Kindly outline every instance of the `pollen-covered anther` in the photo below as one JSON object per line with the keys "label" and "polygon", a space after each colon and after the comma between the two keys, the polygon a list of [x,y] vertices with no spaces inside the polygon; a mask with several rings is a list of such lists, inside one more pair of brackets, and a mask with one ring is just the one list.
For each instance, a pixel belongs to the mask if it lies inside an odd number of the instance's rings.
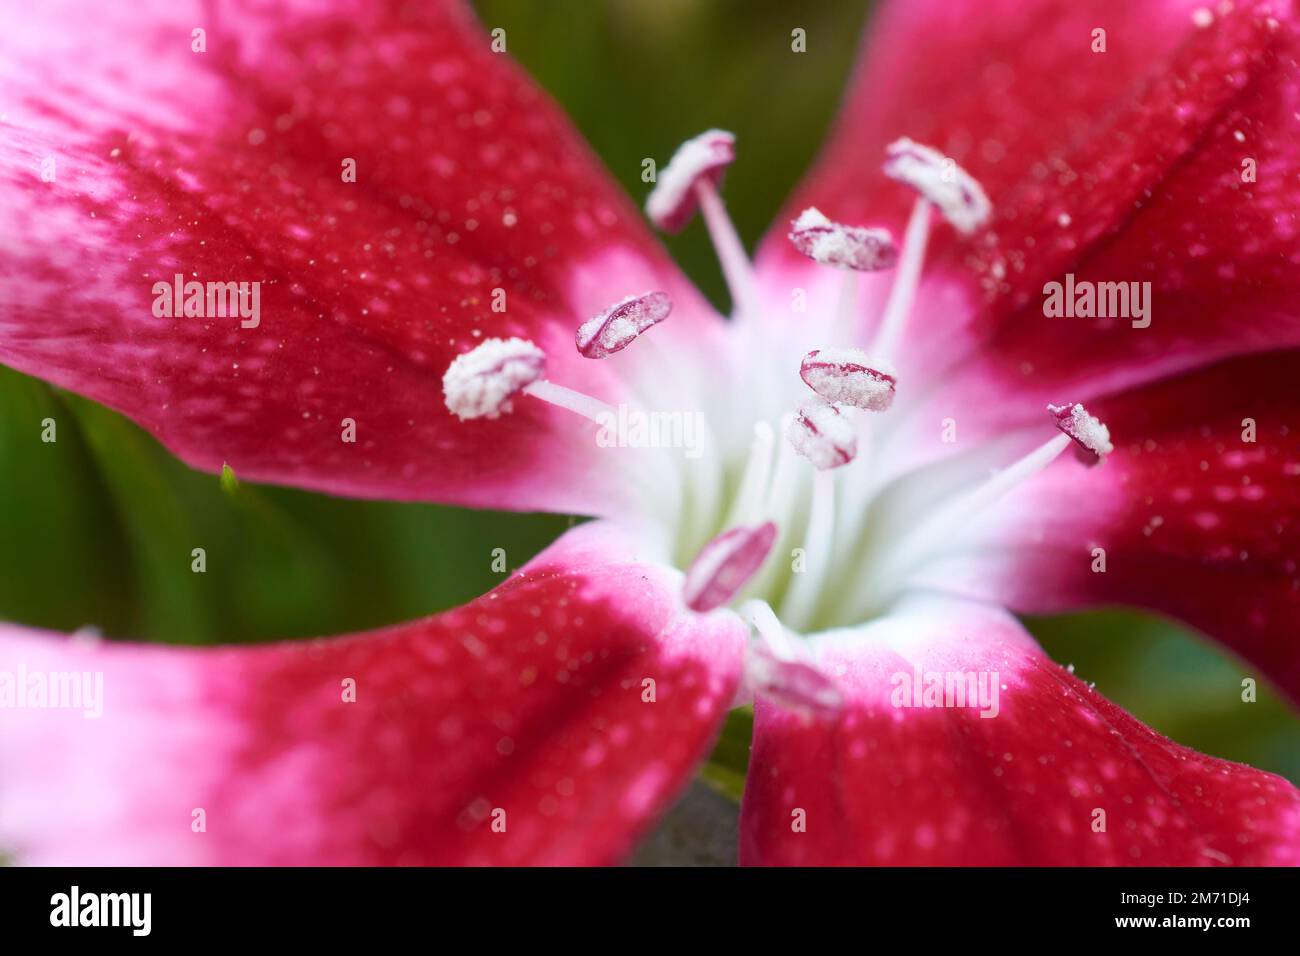
{"label": "pollen-covered anther", "polygon": [[625,348],[648,329],[667,318],[672,309],[672,303],[666,292],[652,291],[643,294],[626,298],[586,321],[577,330],[575,340],[578,351],[586,358],[601,359]]}
{"label": "pollen-covered anther", "polygon": [[1081,460],[1089,464],[1097,464],[1107,455],[1113,451],[1109,430],[1099,419],[1088,413],[1082,405],[1077,403],[1069,403],[1061,405],[1047,405],[1048,410],[1056,420],[1056,426],[1076,443],[1076,453]]}
{"label": "pollen-covered anther", "polygon": [[735,136],[729,132],[713,129],[684,142],[677,150],[667,165],[657,173],[655,186],[646,200],[645,209],[648,216],[657,227],[668,232],[676,232],[684,228],[696,211],[699,202],[695,186],[702,180],[707,180],[716,186],[720,183],[726,168],[735,160]]}
{"label": "pollen-covered anther", "polygon": [[844,709],[844,696],[835,682],[815,665],[806,661],[782,659],[764,646],[755,646],[748,649],[745,668],[745,678],[754,694],[782,708],[824,717],[832,717]]}
{"label": "pollen-covered anther", "polygon": [[818,716],[833,716],[843,709],[845,701],[837,682],[819,667],[807,648],[794,641],[768,604],[761,600],[749,600],[738,608],[738,613],[751,624],[756,640],[747,650],[744,669],[745,688],[753,695],[779,707]]}
{"label": "pollen-covered anther", "polygon": [[852,422],[845,417],[836,406],[828,404],[815,404],[802,407],[790,421],[786,432],[788,441],[799,454],[809,459],[818,470],[827,470],[844,465],[855,459],[857,452],[857,431]]}
{"label": "pollen-covered anther", "polygon": [[704,613],[729,603],[761,567],[775,542],[777,531],[776,525],[770,521],[758,525],[734,527],[715,537],[702,548],[686,572],[683,587],[683,599],[688,608],[697,612]]}
{"label": "pollen-covered anther", "polygon": [[828,402],[848,405],[872,411],[886,411],[893,402],[897,381],[894,368],[887,361],[870,359],[863,350],[848,346],[813,350],[806,354],[801,362],[800,376],[809,387]]}
{"label": "pollen-covered anther", "polygon": [[453,360],[443,377],[443,391],[447,408],[462,420],[497,417],[512,410],[512,396],[542,377],[546,354],[532,342],[519,338],[489,339]]}
{"label": "pollen-covered anther", "polygon": [[909,185],[937,207],[942,214],[960,233],[970,234],[987,220],[991,212],[991,203],[979,183],[953,160],[934,149],[904,137],[887,146],[884,171],[889,177]]}
{"label": "pollen-covered anther", "polygon": [[792,224],[788,236],[797,251],[823,265],[859,271],[876,271],[891,268],[898,262],[898,250],[890,232],[886,229],[849,226],[831,221],[815,207],[808,207]]}

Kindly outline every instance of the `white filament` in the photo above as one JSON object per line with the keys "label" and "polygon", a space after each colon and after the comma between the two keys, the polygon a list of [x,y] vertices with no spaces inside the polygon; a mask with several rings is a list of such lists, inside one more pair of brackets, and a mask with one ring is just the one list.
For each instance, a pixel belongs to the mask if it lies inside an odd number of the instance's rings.
{"label": "white filament", "polygon": [[889,358],[895,355],[914,302],[922,271],[929,237],[932,205],[926,198],[920,197],[915,202],[905,233],[904,242],[894,280],[873,344],[868,350],[872,355]]}

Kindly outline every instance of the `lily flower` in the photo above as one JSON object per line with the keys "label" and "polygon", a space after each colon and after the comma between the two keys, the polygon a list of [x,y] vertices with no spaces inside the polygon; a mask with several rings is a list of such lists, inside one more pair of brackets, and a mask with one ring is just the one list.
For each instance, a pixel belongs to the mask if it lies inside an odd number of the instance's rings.
{"label": "lily flower", "polygon": [[[1169,614],[1216,637],[1294,698],[1300,695],[1300,391],[1300,87],[1295,14],[1284,0],[1105,2],[1098,0],[912,0],[881,4],[828,145],[751,263],[725,211],[725,172],[744,147],[720,129],[701,134],[661,167],[645,210],[665,230],[703,218],[733,294],[730,322],[688,284],[564,118],[457,1],[311,0],[302,4],[18,1],[0,29],[0,361],[126,413],[193,467],[341,495],[590,516],[492,592],[447,613],[370,633],[248,647],[148,646],[0,626],[0,668],[24,694],[51,674],[103,674],[103,716],[40,706],[0,710],[0,847],[17,862],[93,864],[602,864],[622,860],[685,785],[733,704],[755,703],[754,741],[740,819],[742,864],[1294,864],[1300,861],[1300,793],[1282,778],[1180,748],[1047,658],[1014,615],[1122,603]],[[1045,315],[1043,286],[1150,282],[1144,315]],[[210,312],[211,284],[260,283],[259,315]],[[673,414],[702,422],[696,455],[650,438]]]}

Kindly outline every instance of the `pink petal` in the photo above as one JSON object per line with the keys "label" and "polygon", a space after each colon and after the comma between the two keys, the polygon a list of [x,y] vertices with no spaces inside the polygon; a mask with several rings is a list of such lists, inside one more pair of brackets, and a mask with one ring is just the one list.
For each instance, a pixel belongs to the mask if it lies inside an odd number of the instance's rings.
{"label": "pink petal", "polygon": [[[823,646],[821,655],[850,697],[839,719],[811,718],[759,702],[756,706],[755,739],[741,817],[741,863],[766,865],[1294,865],[1300,862],[1300,792],[1277,776],[1195,753],[1156,734],[1043,656],[1011,616],[983,605],[949,602],[912,607],[861,631],[856,640]],[[907,708],[893,706],[894,688],[912,680],[914,663],[924,673],[997,673],[1001,685],[996,716],[983,717],[972,707]]]}
{"label": "pink petal", "polygon": [[[974,562],[957,557],[932,565],[925,580],[1007,604],[1022,612],[1048,612],[1088,605],[1128,604],[1175,616],[1218,639],[1252,663],[1300,703],[1300,545],[1300,429],[1300,356],[1293,352],[1237,360],[1101,401],[1093,409],[1110,427],[1116,449],[1101,468],[1085,469],[1066,459],[1016,490],[989,516],[980,538],[962,543],[979,557]],[[1255,442],[1245,442],[1248,418],[1255,423]],[[1097,572],[1097,549],[1104,551],[1105,572]]]}
{"label": "pink petal", "polygon": [[[791,213],[813,204],[840,221],[866,221],[899,231],[913,197],[879,169],[887,144],[901,135],[938,147],[971,173],[990,195],[994,215],[982,234],[967,240],[945,226],[934,227],[923,285],[898,360],[901,374],[943,380],[952,407],[988,404],[1014,389],[1025,401],[1000,405],[1003,416],[1037,414],[1037,406],[1065,392],[1084,402],[1100,391],[1205,364],[1224,356],[1300,343],[1300,270],[1295,269],[1300,198],[1300,98],[1295,15],[1288,4],[1252,0],[1223,8],[1193,0],[1117,4],[1103,0],[943,0],[882,4],[846,106],[818,165],[787,207]],[[1135,330],[1128,319],[1046,318],[1043,286],[1070,273],[1089,282],[1151,282],[1151,326]],[[792,284],[809,289],[808,311],[833,307],[836,277],[818,276],[775,231],[765,244],[762,266],[769,289],[786,296]],[[862,318],[877,314],[890,278],[869,277],[864,288]],[[1091,52],[1095,29],[1106,30],[1106,53]],[[1243,181],[1243,159],[1256,165],[1256,181]],[[1203,6],[1215,11],[1208,26],[1192,13]]]}
{"label": "pink petal", "polygon": [[[6,116],[0,159],[0,361],[124,410],[192,465],[215,471],[226,460],[242,476],[352,495],[603,514],[620,484],[605,478],[590,425],[534,400],[496,421],[459,422],[444,408],[440,380],[453,358],[487,338],[525,337],[547,351],[554,380],[610,400],[624,393],[612,370],[573,353],[573,328],[611,302],[651,287],[672,294],[684,336],[713,321],[570,125],[456,0],[399,5],[347,0],[221,6],[166,0],[121,4],[43,1],[8,6],[0,19],[0,96]],[[155,317],[153,286],[180,273],[188,280],[261,282],[259,319]],[[206,27],[206,53],[191,51],[193,28]],[[41,181],[41,163],[54,158],[55,182]],[[355,422],[356,442],[344,442],[345,419]],[[346,161],[355,159],[355,182],[345,181]]]}
{"label": "pink petal", "polygon": [[[368,634],[243,648],[189,649],[104,642],[97,646],[13,627],[0,628],[0,670],[103,672],[103,717],[90,720],[79,710],[0,710],[0,845],[20,862],[39,864],[597,864],[618,861],[678,791],[707,748],[738,684],[744,628],[734,616],[700,618],[682,609],[679,575],[635,560],[628,544],[600,524],[581,526],[493,592],[455,611]],[[205,832],[191,829],[196,808],[205,811]],[[355,680],[355,703],[342,701],[347,679]],[[647,680],[654,681],[654,702],[646,702]]]}

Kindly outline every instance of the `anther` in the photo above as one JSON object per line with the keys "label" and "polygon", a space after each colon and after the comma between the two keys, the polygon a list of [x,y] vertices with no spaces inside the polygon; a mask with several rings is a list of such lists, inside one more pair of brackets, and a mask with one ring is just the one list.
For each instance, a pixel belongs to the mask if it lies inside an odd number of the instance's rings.
{"label": "anther", "polygon": [[844,704],[843,696],[831,679],[814,665],[804,661],[780,659],[761,646],[749,648],[746,659],[746,680],[754,694],[782,708],[830,718],[842,711]]}
{"label": "anther", "polygon": [[494,419],[512,410],[512,398],[524,388],[542,377],[546,355],[532,342],[518,338],[502,339],[492,338],[452,360],[443,378],[443,390],[447,408],[462,420],[481,418]]}
{"label": "anther", "polygon": [[856,271],[877,271],[893,267],[898,259],[898,250],[889,231],[885,229],[848,226],[832,221],[814,207],[808,207],[792,224],[788,236],[797,251],[821,264]]}
{"label": "anther", "polygon": [[584,322],[577,330],[575,340],[578,351],[586,358],[595,359],[604,358],[625,348],[648,329],[667,318],[672,309],[672,302],[665,292],[653,291],[624,299]]}
{"label": "anther", "polygon": [[777,706],[818,716],[831,717],[843,710],[845,703],[843,695],[836,683],[801,652],[766,602],[752,599],[741,606],[740,612],[752,625],[758,641],[748,649],[745,660],[745,682],[752,693]]}
{"label": "anther", "polygon": [[817,469],[824,470],[835,468],[846,464],[854,459],[857,453],[857,429],[833,404],[814,404],[801,407],[790,422],[786,430],[787,439],[796,452],[810,460]]}
{"label": "anther", "polygon": [[990,201],[978,182],[952,160],[936,150],[906,138],[901,138],[887,146],[884,171],[889,177],[909,185],[937,207],[946,219],[961,233],[970,234],[986,221],[991,211]]}
{"label": "anther", "polygon": [[801,362],[800,376],[811,389],[829,402],[848,405],[873,411],[886,411],[893,402],[897,381],[894,369],[887,361],[872,361],[863,350],[848,346],[813,350],[806,354]]}
{"label": "anther", "polygon": [[732,528],[715,537],[702,548],[686,572],[683,587],[683,599],[688,608],[697,612],[704,613],[729,603],[761,567],[768,556],[777,536],[777,526],[770,521],[759,525]]}
{"label": "anther", "polygon": [[1113,451],[1109,430],[1097,417],[1090,415],[1080,403],[1069,403],[1061,405],[1048,405],[1047,409],[1054,416],[1058,428],[1076,443],[1076,453],[1080,460],[1092,465],[1099,464],[1104,457]]}
{"label": "anther", "polygon": [[713,129],[684,142],[677,150],[666,166],[657,174],[655,186],[646,200],[645,209],[648,216],[657,227],[667,232],[676,232],[684,228],[694,214],[699,204],[697,185],[703,182],[715,187],[719,184],[726,169],[735,159],[735,135],[725,131]]}
{"label": "anther", "polygon": [[730,291],[734,309],[738,316],[757,316],[760,310],[757,283],[743,244],[727,212],[718,189],[726,168],[735,160],[735,138],[731,133],[714,128],[682,144],[667,165],[659,172],[655,186],[646,202],[646,211],[652,222],[665,231],[674,232],[684,227],[698,208],[702,215]]}

